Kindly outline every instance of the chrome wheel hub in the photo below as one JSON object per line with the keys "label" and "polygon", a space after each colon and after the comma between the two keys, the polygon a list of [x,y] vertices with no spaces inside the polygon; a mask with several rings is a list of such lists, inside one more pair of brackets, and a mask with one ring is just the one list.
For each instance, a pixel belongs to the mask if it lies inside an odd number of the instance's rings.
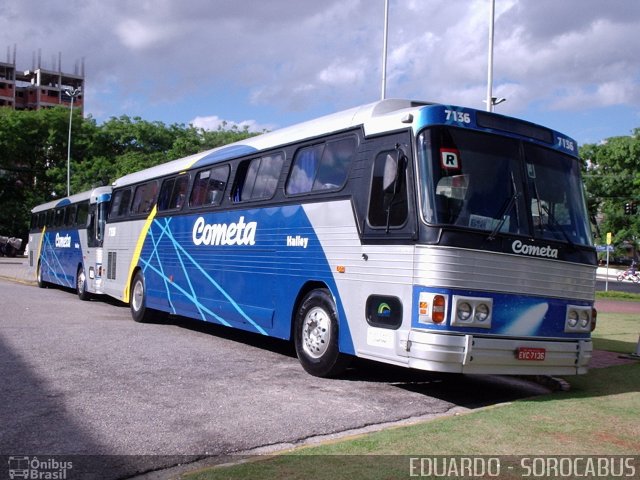
{"label": "chrome wheel hub", "polygon": [[325,353],[330,343],[331,335],[331,321],[326,311],[319,307],[314,307],[305,316],[302,328],[302,336],[303,350],[309,356],[316,359],[322,357]]}
{"label": "chrome wheel hub", "polygon": [[137,312],[142,308],[144,289],[142,282],[137,281],[134,285],[131,303],[132,301],[133,309]]}

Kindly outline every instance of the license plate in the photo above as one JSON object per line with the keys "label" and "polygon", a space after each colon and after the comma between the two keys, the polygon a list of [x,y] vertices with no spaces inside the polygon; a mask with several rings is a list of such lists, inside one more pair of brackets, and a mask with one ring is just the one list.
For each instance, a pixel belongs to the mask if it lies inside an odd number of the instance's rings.
{"label": "license plate", "polygon": [[542,348],[519,347],[516,352],[516,356],[518,360],[527,361],[544,361],[546,354],[546,349]]}

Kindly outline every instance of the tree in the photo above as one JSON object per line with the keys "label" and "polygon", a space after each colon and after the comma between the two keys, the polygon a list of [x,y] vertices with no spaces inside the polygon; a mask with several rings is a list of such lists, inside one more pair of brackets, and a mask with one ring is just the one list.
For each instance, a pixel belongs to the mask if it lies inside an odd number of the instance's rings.
{"label": "tree", "polygon": [[[586,169],[584,176],[587,195],[587,201],[590,211],[594,216],[599,213],[603,218],[600,228],[602,236],[611,231],[616,245],[627,241],[635,248],[640,237],[640,215],[625,212],[625,205],[634,203],[640,206],[640,128],[634,130],[631,136],[612,137],[601,143],[584,145],[581,149],[581,156],[585,159]],[[598,243],[604,243],[604,239],[599,239]]]}
{"label": "tree", "polygon": [[50,200],[53,195],[66,195],[66,169],[68,122],[69,110],[62,108],[34,111],[15,111],[8,109],[0,109],[0,231],[7,235],[25,237],[30,215],[29,210],[33,205]]}
{"label": "tree", "polygon": [[[92,117],[83,118],[78,109],[73,111],[70,177],[71,193],[77,193],[99,186],[108,185],[121,176],[169,161],[243,139],[255,135],[244,128],[221,126],[214,132],[180,124],[165,125],[161,122],[150,122],[137,117],[123,116],[109,119],[99,126]],[[17,111],[0,107],[0,235],[27,237],[31,207],[66,195],[69,110],[63,107],[34,111]]]}

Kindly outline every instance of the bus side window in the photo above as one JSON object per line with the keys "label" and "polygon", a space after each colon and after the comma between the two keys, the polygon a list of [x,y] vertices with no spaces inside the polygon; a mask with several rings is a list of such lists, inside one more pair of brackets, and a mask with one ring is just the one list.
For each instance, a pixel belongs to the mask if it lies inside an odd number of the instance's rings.
{"label": "bus side window", "polygon": [[228,179],[229,173],[229,165],[222,165],[209,170],[202,171],[197,174],[190,197],[190,201],[189,205],[192,207],[197,207],[205,205],[220,205]]}
{"label": "bus side window", "polygon": [[286,194],[298,194],[310,192],[313,186],[324,145],[321,144],[301,149],[296,153],[293,163],[290,176],[286,186]]}
{"label": "bus side window", "polygon": [[275,193],[285,156],[281,153],[271,155],[257,158],[243,162],[239,165],[232,197],[234,202],[271,198]]}
{"label": "bus side window", "polygon": [[196,207],[204,205],[206,203],[205,200],[207,187],[211,174],[211,170],[204,170],[197,173],[192,190],[190,197],[189,204],[192,207]]}
{"label": "bus side window", "polygon": [[186,197],[189,180],[189,176],[186,174],[183,175],[166,179],[162,185],[158,199],[158,210],[161,211],[182,208]]}
{"label": "bus side window", "polygon": [[87,224],[87,220],[89,211],[89,202],[84,202],[79,204],[77,210],[76,222],[75,222],[77,226],[81,228],[85,228]]}
{"label": "bus side window", "polygon": [[186,196],[188,185],[189,179],[188,175],[182,175],[177,178],[175,182],[171,198],[170,199],[169,208],[174,209],[181,209],[184,203]]}
{"label": "bus side window", "polygon": [[160,192],[158,199],[158,210],[161,211],[168,210],[169,202],[175,181],[175,177],[164,180],[162,184]]}
{"label": "bus side window", "polygon": [[343,186],[346,180],[350,164],[355,153],[357,143],[355,137],[350,137],[303,148],[297,152],[292,165],[291,173],[286,186],[286,193],[290,195],[306,193],[313,191],[319,191],[337,189]]}
{"label": "bus side window", "polygon": [[131,214],[145,214],[151,211],[155,203],[158,190],[158,181],[152,181],[138,186],[136,189],[131,209]]}
{"label": "bus side window", "polygon": [[126,215],[128,211],[131,198],[131,189],[127,189],[123,190],[120,190],[114,193],[109,214],[110,219],[122,217]]}
{"label": "bus side window", "polygon": [[331,142],[328,142],[324,151],[322,157],[313,186],[314,191],[320,190],[335,189],[341,187],[346,180],[350,164],[355,153],[356,145],[355,137],[351,137]]}
{"label": "bus side window", "polygon": [[54,227],[58,227],[63,226],[64,222],[64,208],[60,208],[55,211]]}

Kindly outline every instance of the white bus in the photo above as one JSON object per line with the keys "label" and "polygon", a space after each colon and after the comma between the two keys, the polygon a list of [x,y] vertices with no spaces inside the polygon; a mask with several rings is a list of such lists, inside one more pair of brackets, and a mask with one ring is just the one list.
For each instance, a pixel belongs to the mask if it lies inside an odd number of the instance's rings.
{"label": "white bus", "polygon": [[91,294],[102,294],[102,245],[107,212],[111,196],[111,187],[101,187],[53,201],[32,208],[31,225],[29,236],[29,266],[41,288],[50,284],[75,289],[80,299],[85,300],[89,299]]}
{"label": "white bus", "polygon": [[403,100],[385,100],[259,136],[122,177],[114,182],[104,244],[106,269],[104,292],[130,304],[134,320],[143,321],[170,313],[293,341],[304,370],[316,376],[337,376],[354,356],[412,368],[446,372],[505,374],[585,374],[592,351],[590,333],[595,325],[594,297],[596,258],[585,204],[576,141],[547,128],[497,114],[465,108]]}

